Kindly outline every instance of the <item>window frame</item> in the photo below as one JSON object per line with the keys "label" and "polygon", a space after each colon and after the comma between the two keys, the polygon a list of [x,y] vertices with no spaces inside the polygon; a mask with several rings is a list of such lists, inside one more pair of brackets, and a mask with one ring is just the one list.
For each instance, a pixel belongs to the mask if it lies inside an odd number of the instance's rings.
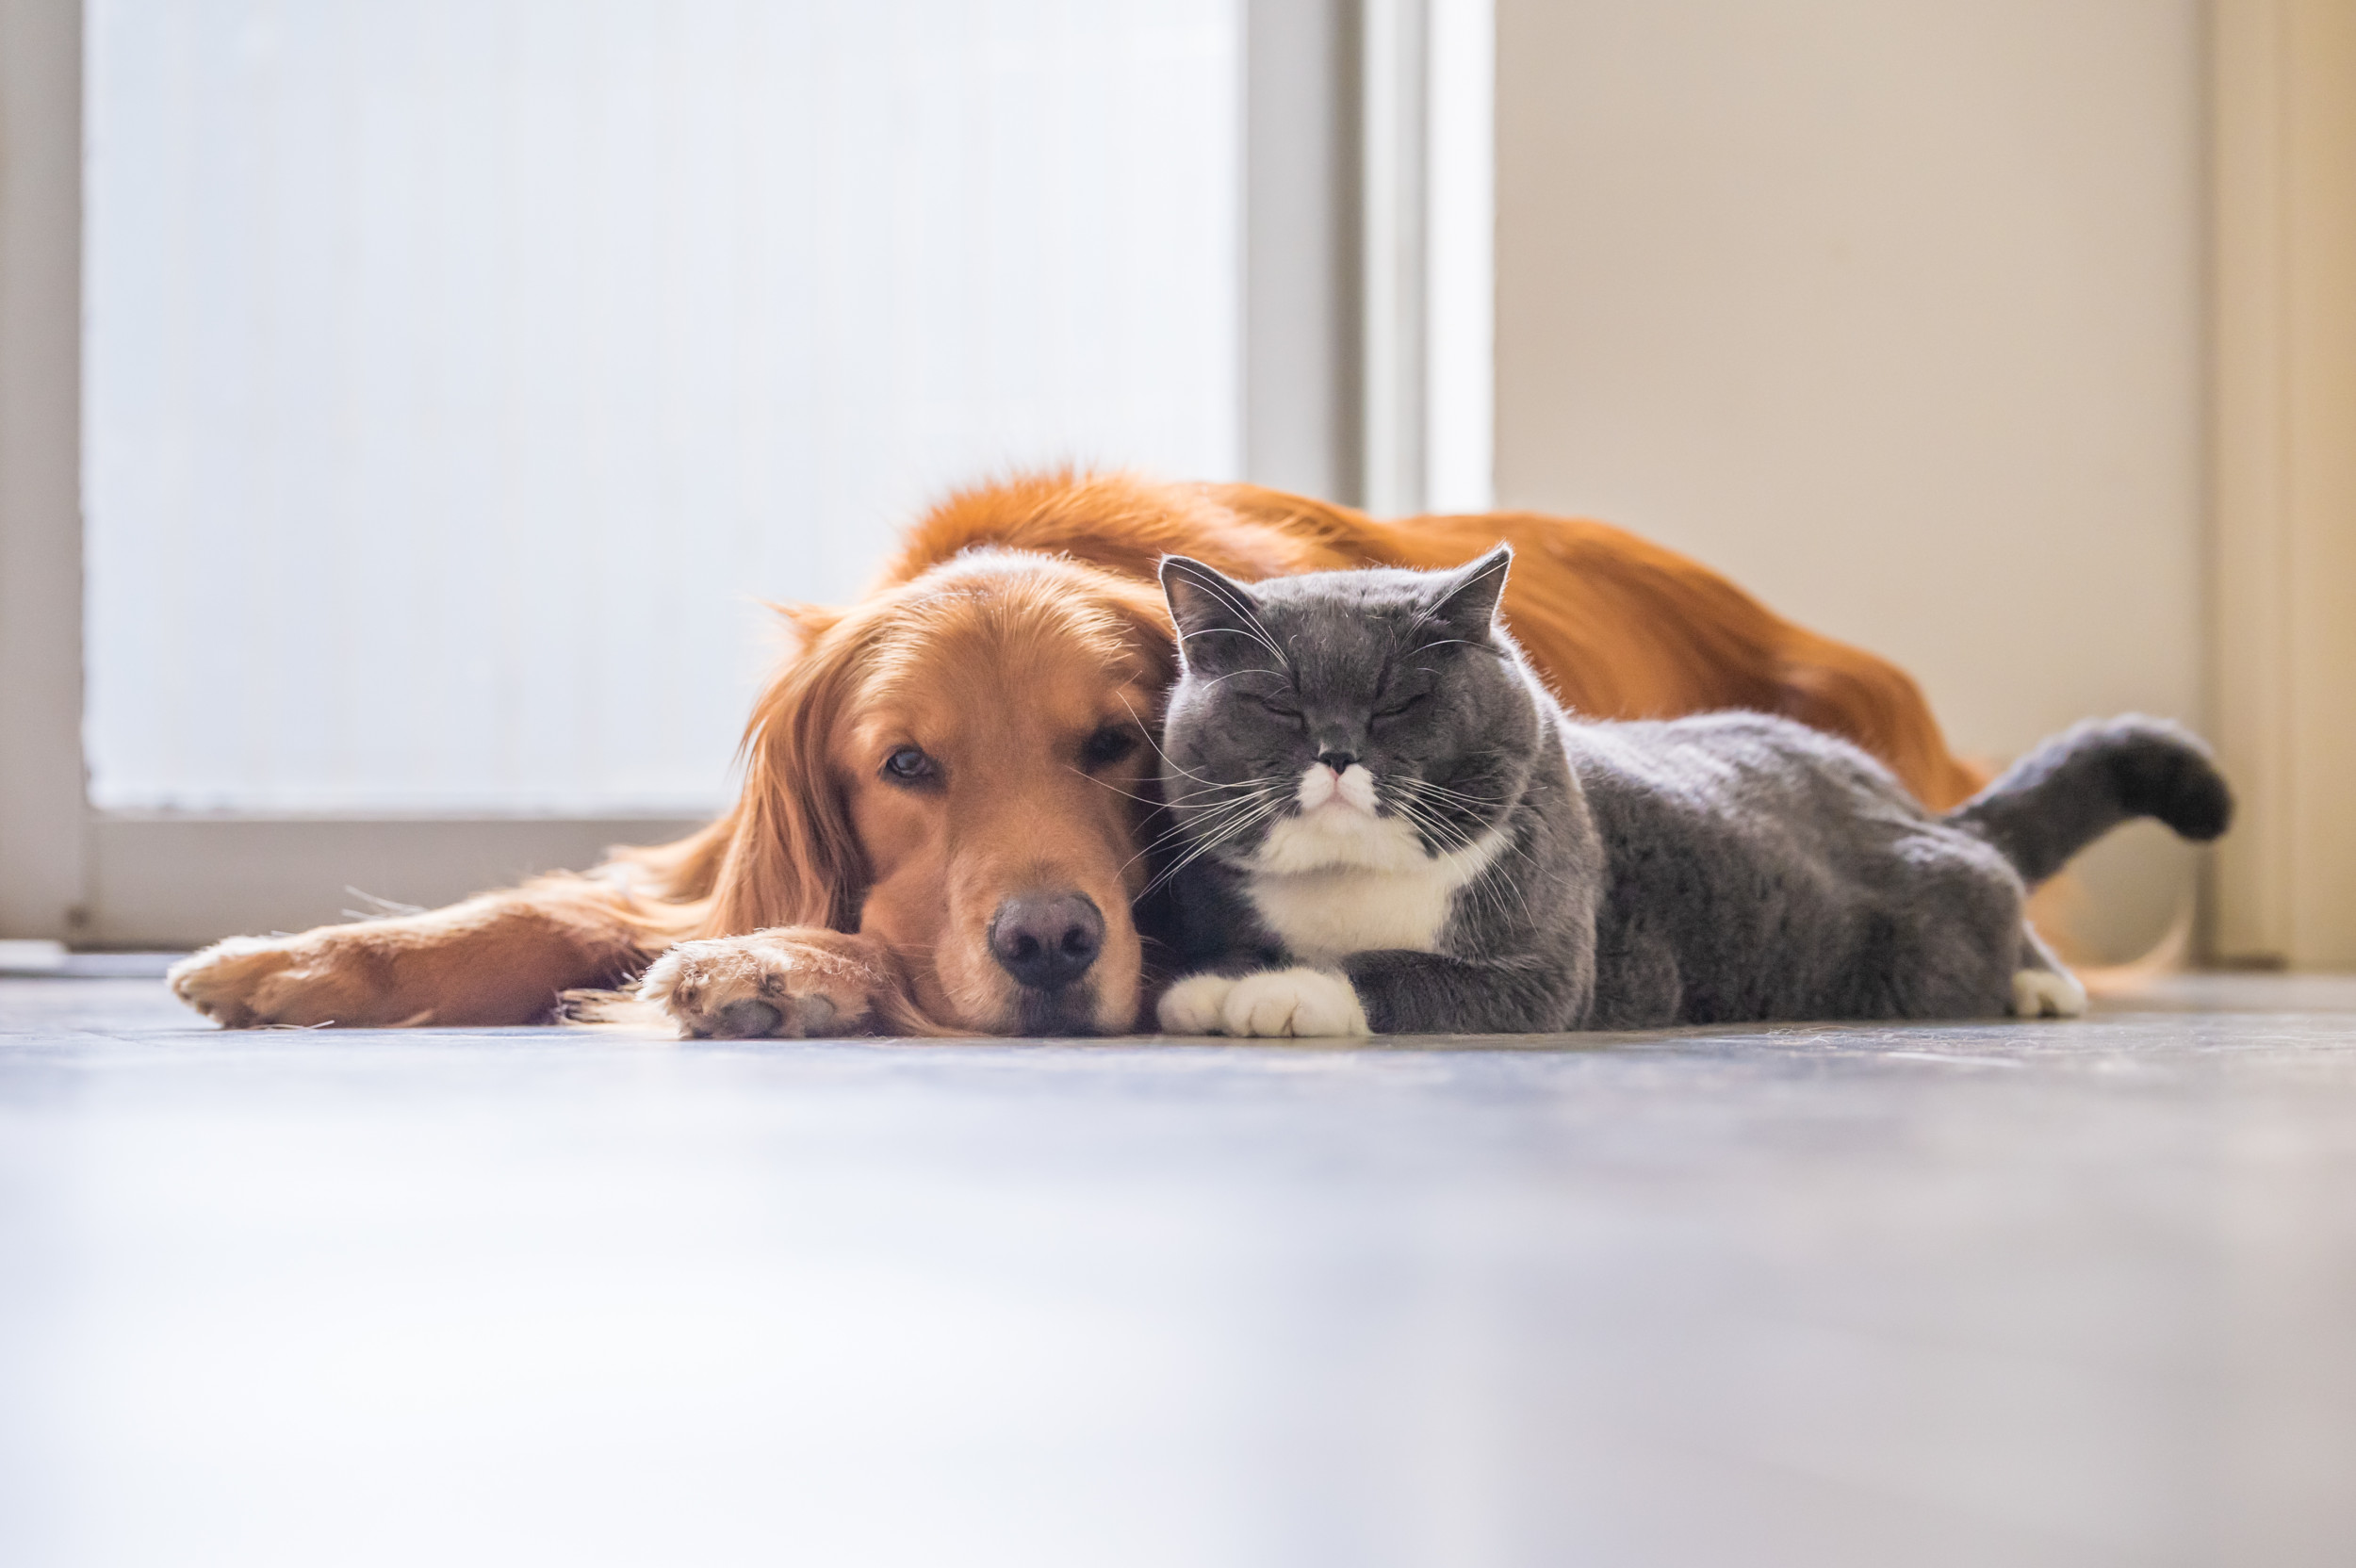
{"label": "window frame", "polygon": [[[538,871],[593,863],[610,844],[660,842],[700,825],[663,816],[297,815],[107,811],[89,804],[83,742],[83,559],[80,452],[84,8],[82,0],[0,0],[0,936],[58,939],[84,947],[181,947],[237,931],[292,929],[350,917],[368,894],[415,904],[440,903]],[[1422,276],[1427,147],[1421,78],[1433,5],[1486,9],[1491,0],[1238,0],[1243,54],[1241,386],[1243,474],[1253,482],[1398,513],[1420,509],[1425,430]]]}

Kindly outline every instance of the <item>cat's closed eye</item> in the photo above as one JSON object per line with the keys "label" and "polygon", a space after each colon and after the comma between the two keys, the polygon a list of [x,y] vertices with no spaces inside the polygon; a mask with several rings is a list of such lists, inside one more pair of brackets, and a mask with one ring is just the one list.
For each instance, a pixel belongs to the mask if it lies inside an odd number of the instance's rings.
{"label": "cat's closed eye", "polygon": [[1428,694],[1418,694],[1407,697],[1392,705],[1375,710],[1372,716],[1378,719],[1395,718],[1405,714],[1428,700]]}
{"label": "cat's closed eye", "polygon": [[1283,696],[1271,694],[1249,694],[1248,699],[1270,714],[1278,717],[1296,720],[1301,717],[1301,710],[1287,702]]}

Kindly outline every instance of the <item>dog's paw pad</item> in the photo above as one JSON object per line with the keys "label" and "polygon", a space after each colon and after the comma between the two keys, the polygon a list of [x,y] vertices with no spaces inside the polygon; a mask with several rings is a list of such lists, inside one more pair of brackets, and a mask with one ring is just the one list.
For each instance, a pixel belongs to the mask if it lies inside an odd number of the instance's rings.
{"label": "dog's paw pad", "polygon": [[713,1017],[714,1033],[728,1037],[760,1037],[778,1034],[785,1021],[785,1014],[772,1003],[757,999],[744,999],[729,1003],[717,1009]]}
{"label": "dog's paw pad", "polygon": [[1221,1027],[1221,1005],[1236,983],[1230,977],[1203,972],[1180,980],[1163,995],[1156,1006],[1157,1022],[1165,1033],[1176,1035],[1203,1035],[1218,1033]]}
{"label": "dog's paw pad", "polygon": [[1221,1004],[1221,1024],[1229,1036],[1262,1037],[1365,1037],[1370,1033],[1363,1008],[1350,983],[1341,976],[1305,967],[1251,975],[1235,983]]}
{"label": "dog's paw pad", "polygon": [[2041,969],[2023,969],[2012,975],[2012,1013],[2026,1020],[2043,1017],[2074,1018],[2086,1014],[2088,995],[2077,978],[2064,972]]}

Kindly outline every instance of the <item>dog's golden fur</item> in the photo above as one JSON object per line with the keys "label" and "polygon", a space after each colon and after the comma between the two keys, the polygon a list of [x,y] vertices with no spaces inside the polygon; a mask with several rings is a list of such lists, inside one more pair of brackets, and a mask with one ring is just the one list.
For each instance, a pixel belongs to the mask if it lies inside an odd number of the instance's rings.
{"label": "dog's golden fur", "polygon": [[[790,609],[800,645],[760,698],[745,736],[744,786],[731,811],[694,837],[426,913],[216,945],[175,969],[173,989],[223,1023],[493,1024],[548,1018],[560,992],[645,978],[639,994],[690,1033],[733,1033],[753,1001],[786,1032],[1118,1031],[1137,1019],[1150,965],[1129,906],[1144,883],[1151,726],[1174,671],[1170,630],[1153,576],[1163,554],[1186,553],[1243,580],[1363,564],[1452,566],[1506,538],[1518,551],[1505,614],[1534,663],[1570,706],[1590,715],[1637,717],[1744,707],[1782,713],[1848,737],[1883,759],[1927,805],[1943,809],[1971,794],[1980,776],[1952,757],[1915,683],[1887,662],[1791,625],[1699,564],[1602,524],[1515,513],[1380,522],[1351,510],[1247,485],[1162,485],[1117,475],[1041,475],[956,494],[912,529],[869,596],[846,610]],[[1046,1017],[989,955],[991,914],[1008,895],[1045,886],[1085,893],[1104,913],[1104,951],[1057,1012]],[[882,760],[909,745],[939,760],[939,775],[915,790],[887,778]]]}

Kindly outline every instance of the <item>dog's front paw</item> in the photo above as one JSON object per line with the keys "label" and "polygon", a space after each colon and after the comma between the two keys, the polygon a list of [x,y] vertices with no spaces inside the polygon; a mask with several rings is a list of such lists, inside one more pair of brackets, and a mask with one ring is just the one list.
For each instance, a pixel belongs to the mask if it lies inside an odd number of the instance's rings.
{"label": "dog's front paw", "polygon": [[219,941],[169,967],[165,982],[175,996],[205,1016],[235,1029],[270,1021],[263,991],[286,988],[283,977],[296,962],[289,939],[237,937]]}
{"label": "dog's front paw", "polygon": [[875,972],[850,945],[859,939],[829,931],[788,928],[682,943],[669,950],[647,970],[636,992],[640,1001],[661,1004],[686,1036],[707,1037],[810,1037],[860,1032],[875,1006]]}
{"label": "dog's front paw", "polygon": [[1266,1037],[1364,1037],[1370,1034],[1365,1012],[1352,986],[1342,976],[1306,967],[1252,974],[1234,983],[1220,1003],[1220,1026],[1229,1036]]}
{"label": "dog's front paw", "polygon": [[1236,983],[1232,977],[1207,972],[1189,976],[1174,984],[1162,997],[1156,1006],[1156,1019],[1163,1032],[1174,1035],[1205,1035],[1219,1033],[1222,1027],[1222,1005]]}
{"label": "dog's front paw", "polygon": [[2087,1007],[2087,992],[2076,977],[2063,971],[2041,969],[2021,969],[2013,973],[2011,1013],[2025,1020],[2043,1017],[2074,1018],[2085,1015]]}
{"label": "dog's front paw", "polygon": [[299,936],[235,937],[212,944],[172,966],[165,976],[169,988],[180,1000],[227,1027],[400,1024],[431,1021],[385,1016],[388,965],[385,956],[371,944],[366,927],[326,928]]}

